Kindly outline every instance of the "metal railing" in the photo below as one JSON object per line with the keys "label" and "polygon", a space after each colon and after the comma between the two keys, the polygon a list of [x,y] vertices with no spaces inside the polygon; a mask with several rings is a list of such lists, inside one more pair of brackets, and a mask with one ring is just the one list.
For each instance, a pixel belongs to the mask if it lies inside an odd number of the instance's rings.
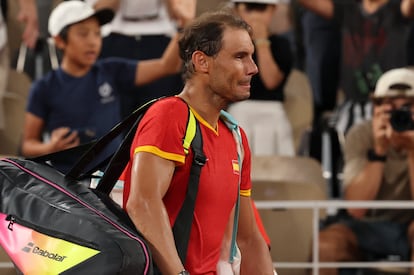
{"label": "metal railing", "polygon": [[311,209],[313,214],[312,217],[312,241],[313,245],[312,250],[312,262],[276,262],[275,265],[276,269],[291,268],[304,268],[313,270],[313,275],[319,275],[319,268],[414,268],[414,262],[405,262],[401,261],[397,262],[380,261],[370,262],[319,262],[319,238],[318,231],[319,233],[320,210],[352,208],[363,208],[386,209],[414,209],[414,201],[365,201],[323,200],[302,200],[298,201],[294,200],[284,201],[271,201],[255,200],[256,207],[259,209],[266,209],[270,210],[279,209]]}

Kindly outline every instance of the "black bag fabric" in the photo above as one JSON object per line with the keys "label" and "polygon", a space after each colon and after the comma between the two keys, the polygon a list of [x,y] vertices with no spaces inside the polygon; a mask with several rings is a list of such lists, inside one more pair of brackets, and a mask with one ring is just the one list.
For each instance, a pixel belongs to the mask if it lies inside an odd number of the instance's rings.
{"label": "black bag fabric", "polygon": [[[34,159],[22,159],[4,158],[0,162],[0,244],[12,260],[18,271],[26,274],[153,274],[152,258],[144,239],[136,229],[126,213],[108,196],[128,160],[128,150],[138,123],[144,112],[153,102],[139,109],[99,140],[93,143]],[[102,166],[102,163],[93,163],[97,155],[117,136],[124,133],[125,129],[128,130],[123,142],[106,167],[103,177],[95,190],[79,182],[82,178],[90,176],[91,172]],[[44,161],[82,151],[83,155],[68,174],[62,174]]]}
{"label": "black bag fabric", "polygon": [[1,199],[0,211],[1,225],[1,232],[0,243],[11,258],[18,270],[26,274],[152,274],[151,254],[144,240],[131,224],[126,215],[120,215],[124,212],[108,196],[104,201],[92,190],[76,181],[67,179],[53,168],[32,161],[12,159],[3,159],[0,163]]}

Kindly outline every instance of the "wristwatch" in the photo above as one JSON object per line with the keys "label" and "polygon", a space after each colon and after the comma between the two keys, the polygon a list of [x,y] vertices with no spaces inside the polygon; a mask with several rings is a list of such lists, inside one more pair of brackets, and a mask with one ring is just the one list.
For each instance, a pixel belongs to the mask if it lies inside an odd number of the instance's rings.
{"label": "wristwatch", "polygon": [[385,162],[387,158],[386,155],[378,155],[375,151],[374,149],[369,149],[367,152],[367,157],[368,161],[375,162]]}
{"label": "wristwatch", "polygon": [[186,270],[182,270],[182,271],[177,274],[179,275],[190,275],[190,273]]}

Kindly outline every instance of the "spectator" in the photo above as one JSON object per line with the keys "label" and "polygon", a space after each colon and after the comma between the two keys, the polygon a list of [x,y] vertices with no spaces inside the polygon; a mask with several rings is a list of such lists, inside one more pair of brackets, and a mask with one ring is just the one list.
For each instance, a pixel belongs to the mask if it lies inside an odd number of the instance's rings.
{"label": "spectator", "polygon": [[[0,5],[0,129],[4,128],[4,121],[3,98],[5,93],[8,79],[8,73],[10,69],[10,62],[9,49],[7,45],[7,27],[5,23],[4,16],[5,12]],[[22,37],[23,42],[30,48],[34,48],[39,34],[38,21],[38,17],[35,3],[36,4],[35,0],[19,0],[18,3],[20,9],[18,13],[18,20],[25,24],[25,28],[23,32]]]}
{"label": "spectator", "polygon": [[409,0],[396,0],[374,1],[367,0],[355,1],[309,0],[299,0],[300,3],[317,14],[327,19],[332,19],[338,24],[342,34],[342,52],[340,85],[345,95],[345,104],[340,108],[337,126],[338,132],[345,133],[353,123],[357,123],[371,117],[372,109],[368,96],[373,92],[377,79],[383,72],[393,68],[404,66],[408,64],[407,42],[411,25],[409,20],[413,15],[413,2]]}
{"label": "spectator", "polygon": [[336,106],[336,100],[337,94],[340,63],[340,45],[341,41],[340,30],[333,20],[328,20],[308,10],[304,10],[301,20],[304,38],[305,58],[305,69],[310,81],[313,93],[314,107],[314,119],[313,126],[317,127],[324,112],[332,112]]}
{"label": "spectator", "polygon": [[[52,12],[49,19],[49,32],[53,37],[57,47],[64,51],[60,69],[50,72],[44,77],[33,84],[29,97],[24,129],[22,152],[23,156],[35,156],[66,149],[102,136],[121,120],[119,98],[121,92],[128,92],[132,86],[146,84],[168,74],[176,73],[182,67],[178,54],[177,38],[173,39],[163,55],[160,59],[141,61],[116,58],[97,61],[101,46],[102,40],[99,27],[113,19],[113,11],[109,9],[103,9],[96,11],[86,3],[79,1],[65,1],[58,5]],[[74,160],[68,160],[63,163],[54,163],[57,168],[62,171],[69,169]],[[44,131],[51,134],[48,140],[43,140],[42,135]],[[185,21],[193,17],[193,12],[189,10],[189,16],[182,19]],[[118,144],[113,144],[116,149]]]}
{"label": "spectator", "polygon": [[293,62],[293,57],[289,41],[284,37],[268,33],[272,17],[277,7],[277,0],[231,0],[234,4],[234,9],[248,24],[252,26],[255,51],[253,58],[257,64],[259,69],[259,74],[253,77],[251,84],[251,94],[249,100],[235,103],[229,106],[229,111],[238,121],[244,129],[251,144],[252,154],[257,155],[295,155],[295,151],[290,122],[287,117],[283,104],[284,96],[284,87],[288,76],[292,68]]}
{"label": "spectator", "polygon": [[[374,109],[372,120],[366,121],[352,127],[346,136],[345,149],[344,194],[346,200],[384,200],[388,201],[399,200],[413,200],[414,181],[412,177],[414,170],[414,133],[413,129],[414,95],[414,71],[406,68],[397,68],[385,72],[378,81],[373,97]],[[402,260],[408,261],[414,259],[410,253],[413,243],[414,225],[413,221],[414,215],[414,210],[378,209],[361,209],[349,208],[347,216],[321,230],[320,235],[320,260],[332,262],[337,261],[360,261],[366,259],[383,259],[390,255],[397,256]],[[406,121],[396,119],[395,112],[402,112],[408,116]],[[336,270],[322,270],[321,274],[337,274]],[[403,125],[404,122],[410,122],[407,128],[403,129],[407,124]]]}
{"label": "spectator", "polygon": [[[226,230],[232,227],[233,214],[240,186],[240,209],[238,225],[237,242],[242,254],[241,274],[273,274],[272,263],[268,248],[256,224],[250,196],[251,183],[250,178],[250,152],[246,136],[241,129],[241,135],[244,154],[241,171],[237,172],[239,154],[232,132],[220,118],[221,110],[226,108],[229,103],[247,99],[250,93],[250,81],[258,69],[252,58],[254,50],[250,28],[244,21],[228,12],[218,11],[203,14],[194,21],[192,25],[184,29],[183,35],[179,42],[180,54],[185,66],[185,85],[181,93],[176,97],[169,97],[152,105],[143,118],[139,126],[131,148],[131,159],[127,167],[124,195],[124,206],[136,226],[148,241],[154,260],[162,274],[216,274],[216,265],[221,257],[228,258],[220,254],[222,244],[228,245],[229,240],[224,238]],[[185,263],[181,262],[177,253],[171,228],[183,200],[193,155],[192,150],[187,157],[183,151],[182,138],[187,125],[188,111],[188,103],[200,125],[204,145],[203,150],[208,160],[201,170],[200,180],[187,256]]]}
{"label": "spectator", "polygon": [[[144,0],[86,0],[89,2],[94,3],[95,7],[110,7],[116,10],[115,16],[108,29],[109,35],[104,37],[101,58],[112,57],[119,57],[143,60],[157,58],[161,56],[176,31],[177,22],[181,17],[182,6],[192,6],[195,10],[196,0],[168,0],[164,1]],[[181,75],[177,73],[148,84],[133,88],[136,91],[127,96],[121,95],[121,109],[123,117],[129,114],[137,107],[151,99],[163,96],[173,95],[179,92],[183,86]]]}

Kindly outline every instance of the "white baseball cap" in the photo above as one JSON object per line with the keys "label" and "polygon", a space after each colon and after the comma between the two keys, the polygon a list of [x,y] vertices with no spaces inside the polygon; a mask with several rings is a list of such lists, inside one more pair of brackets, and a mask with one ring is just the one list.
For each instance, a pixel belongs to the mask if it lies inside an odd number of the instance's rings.
{"label": "white baseball cap", "polygon": [[94,16],[98,19],[100,25],[104,25],[112,20],[114,16],[114,11],[110,9],[104,9],[96,10],[88,4],[82,1],[74,0],[69,1],[64,1],[54,8],[49,17],[48,25],[48,29],[51,36],[56,36],[66,27],[70,25],[84,20]]}
{"label": "white baseball cap", "polygon": [[279,0],[231,0],[231,2],[236,3],[249,3],[266,4],[276,4],[280,2]]}
{"label": "white baseball cap", "polygon": [[375,98],[400,97],[414,97],[414,69],[405,67],[401,68],[392,69],[383,73],[379,79],[378,79],[373,97],[375,100]]}

